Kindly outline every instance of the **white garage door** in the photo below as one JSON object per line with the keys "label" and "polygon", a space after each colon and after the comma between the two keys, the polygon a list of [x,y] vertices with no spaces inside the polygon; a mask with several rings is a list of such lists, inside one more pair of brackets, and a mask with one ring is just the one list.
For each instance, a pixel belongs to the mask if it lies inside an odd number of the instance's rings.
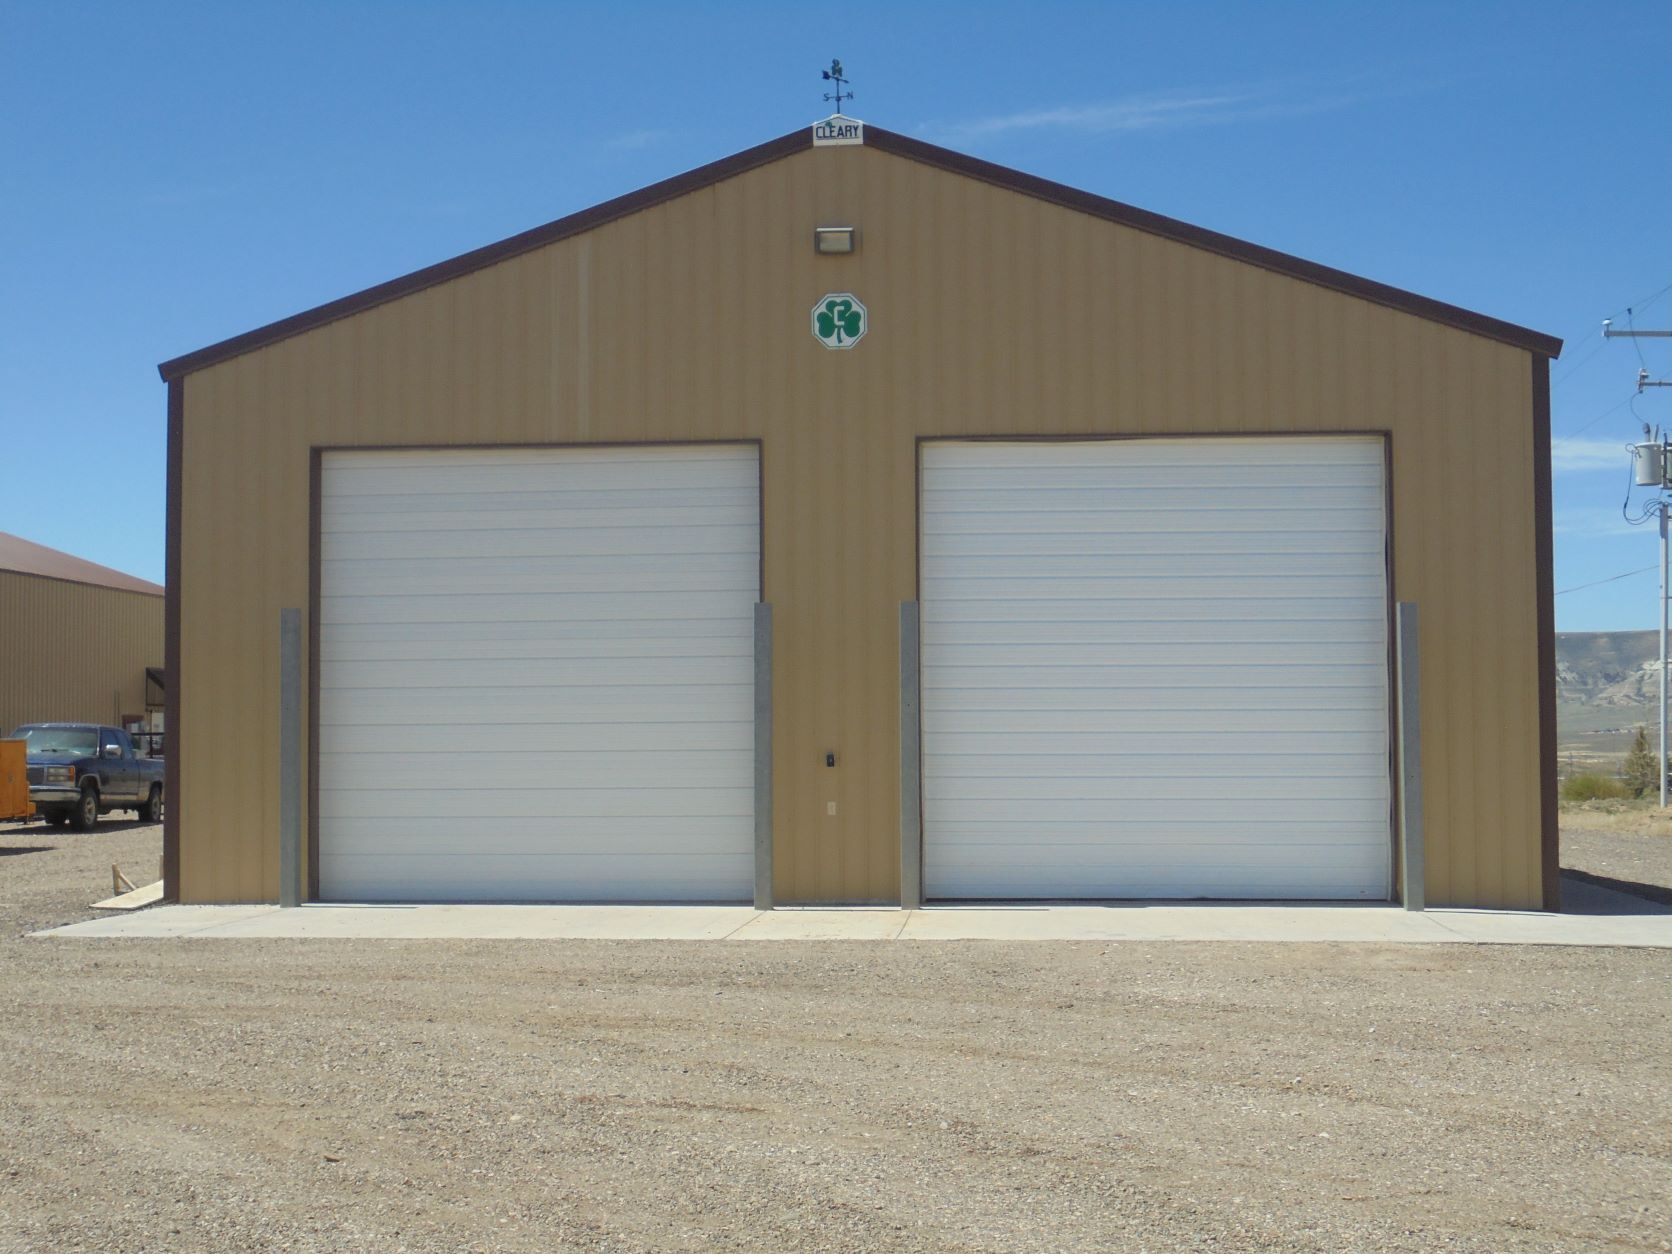
{"label": "white garage door", "polygon": [[1387,899],[1391,853],[1383,442],[1371,438],[1261,438],[925,445],[922,466],[921,608],[925,892],[932,897]]}
{"label": "white garage door", "polygon": [[753,446],[327,453],[322,466],[319,733],[319,889],[324,899],[381,901],[748,900],[753,884],[753,609],[759,589],[759,467]]}

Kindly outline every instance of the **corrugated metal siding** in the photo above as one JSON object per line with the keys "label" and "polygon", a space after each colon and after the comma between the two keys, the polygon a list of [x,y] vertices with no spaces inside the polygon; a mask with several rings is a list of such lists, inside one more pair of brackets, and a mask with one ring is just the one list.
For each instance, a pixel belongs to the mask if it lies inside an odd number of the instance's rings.
{"label": "corrugated metal siding", "polygon": [[[946,435],[1390,430],[1396,597],[1422,602],[1429,900],[1534,907],[1540,899],[1532,404],[1527,352],[868,148],[833,148],[807,151],[579,237],[209,368],[185,379],[183,626],[185,775],[180,809],[184,892],[189,901],[276,897],[276,610],[307,604],[309,445],[762,438],[766,596],[775,604],[775,873],[779,900],[897,899],[896,603],[916,596],[915,438]],[[871,331],[855,350],[830,353],[808,335],[808,310],[828,291],[853,291],[870,306]],[[810,229],[819,222],[857,225],[862,244],[850,258],[814,256]]]}
{"label": "corrugated metal siding", "polygon": [[122,714],[143,714],[146,708],[145,667],[163,665],[163,597],[12,572],[0,571],[0,733],[24,722],[50,720],[112,722]]}

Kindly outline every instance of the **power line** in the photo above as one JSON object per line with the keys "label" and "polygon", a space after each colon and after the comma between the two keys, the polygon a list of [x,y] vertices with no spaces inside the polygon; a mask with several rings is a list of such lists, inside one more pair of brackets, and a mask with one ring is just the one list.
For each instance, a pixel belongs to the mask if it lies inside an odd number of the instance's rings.
{"label": "power line", "polygon": [[[1672,290],[1672,282],[1656,293],[1629,304],[1624,304],[1610,314],[1603,314],[1603,318],[1617,318],[1623,313],[1629,313],[1634,309],[1646,309]],[[1594,323],[1590,323],[1585,328],[1570,335],[1563,343],[1568,344],[1577,344],[1580,339],[1589,339]]]}
{"label": "power line", "polygon": [[1602,585],[1658,569],[1658,566],[1649,566],[1588,583],[1557,591],[1554,595],[1558,596]]}
{"label": "power line", "polygon": [[1551,385],[1553,389],[1561,385],[1602,350],[1607,345],[1607,341],[1599,337],[1598,341],[1588,353],[1568,365],[1567,369],[1554,379]]}
{"label": "power line", "polygon": [[1599,422],[1631,404],[1638,397],[1635,391],[1610,408],[1597,415],[1580,427],[1555,438],[1552,445],[1553,448],[1576,438],[1593,427]]}
{"label": "power line", "polygon": [[1631,338],[1632,344],[1640,361],[1640,366],[1644,374],[1647,374],[1647,365],[1639,341],[1635,334],[1634,310],[1628,308],[1627,312],[1628,322],[1628,328],[1633,334]]}

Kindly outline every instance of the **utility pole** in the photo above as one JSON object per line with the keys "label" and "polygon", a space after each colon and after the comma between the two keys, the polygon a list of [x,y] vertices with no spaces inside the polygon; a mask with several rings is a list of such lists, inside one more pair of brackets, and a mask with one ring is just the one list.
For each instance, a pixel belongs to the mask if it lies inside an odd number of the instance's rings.
{"label": "utility pole", "polygon": [[[1668,807],[1668,659],[1669,581],[1672,577],[1672,549],[1669,545],[1668,502],[1665,493],[1672,485],[1672,440],[1658,434],[1653,442],[1648,440],[1649,432],[1645,425],[1645,442],[1634,446],[1635,482],[1641,486],[1655,486],[1660,495],[1651,508],[1658,516],[1660,544],[1659,634],[1659,653],[1660,665],[1658,710],[1659,750],[1658,754],[1659,804],[1663,810]],[[1614,330],[1610,319],[1603,322],[1603,338],[1672,338],[1672,330]],[[1672,387],[1672,380],[1652,380],[1643,365],[1636,376],[1639,395],[1648,387]]]}

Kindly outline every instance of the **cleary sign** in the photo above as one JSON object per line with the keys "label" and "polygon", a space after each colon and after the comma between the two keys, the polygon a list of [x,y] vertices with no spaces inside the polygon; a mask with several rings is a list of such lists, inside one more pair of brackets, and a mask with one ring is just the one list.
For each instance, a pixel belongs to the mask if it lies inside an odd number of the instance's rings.
{"label": "cleary sign", "polygon": [[863,121],[836,114],[813,124],[813,143],[815,147],[826,146],[863,145]]}

